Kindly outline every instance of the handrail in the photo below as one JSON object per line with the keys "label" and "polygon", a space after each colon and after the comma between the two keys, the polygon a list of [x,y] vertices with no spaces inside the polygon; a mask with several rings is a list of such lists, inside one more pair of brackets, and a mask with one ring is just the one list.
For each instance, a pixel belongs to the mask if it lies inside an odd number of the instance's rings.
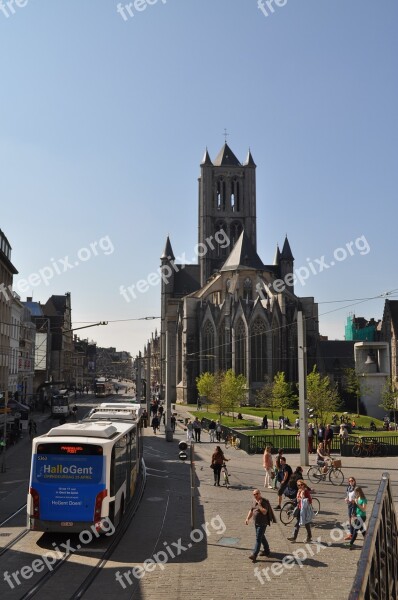
{"label": "handrail", "polygon": [[382,476],[369,522],[353,585],[348,600],[389,600],[393,598],[398,598],[398,525],[392,493],[389,473],[385,472]]}

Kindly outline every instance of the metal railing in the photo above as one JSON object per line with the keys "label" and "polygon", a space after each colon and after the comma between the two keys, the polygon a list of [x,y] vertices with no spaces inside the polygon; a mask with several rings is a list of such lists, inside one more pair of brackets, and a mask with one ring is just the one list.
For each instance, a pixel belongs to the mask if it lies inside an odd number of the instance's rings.
{"label": "metal railing", "polygon": [[392,494],[390,479],[388,473],[383,473],[367,529],[363,547],[360,557],[354,582],[348,600],[388,600],[398,598],[398,526]]}

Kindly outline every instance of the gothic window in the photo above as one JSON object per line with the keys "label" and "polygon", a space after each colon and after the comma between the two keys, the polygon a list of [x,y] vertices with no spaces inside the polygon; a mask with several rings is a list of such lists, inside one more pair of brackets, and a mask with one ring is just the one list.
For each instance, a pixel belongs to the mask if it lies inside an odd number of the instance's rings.
{"label": "gothic window", "polygon": [[[227,258],[227,253],[228,247],[226,243],[227,237],[227,228],[226,223],[222,221],[217,221],[215,228],[215,234],[220,233],[217,237],[214,242],[215,248],[216,253],[218,258]],[[217,242],[217,238],[221,242],[219,243]],[[219,244],[221,243],[223,247]]]}
{"label": "gothic window", "polygon": [[261,318],[257,318],[252,326],[250,335],[251,345],[251,380],[257,382],[264,382],[267,374],[267,342],[266,327],[265,323]]}
{"label": "gothic window", "polygon": [[232,248],[237,241],[243,229],[242,224],[239,222],[233,222],[231,225],[231,231],[230,229],[231,237],[230,235],[231,243]]}
{"label": "gothic window", "polygon": [[252,282],[250,278],[246,278],[244,281],[243,290],[243,296],[244,300],[248,300],[251,301],[252,299]]}
{"label": "gothic window", "polygon": [[277,372],[281,370],[280,359],[280,329],[277,322],[274,321],[272,328],[272,344],[273,366],[273,371],[272,375],[274,376]]}
{"label": "gothic window", "polygon": [[179,325],[178,330],[177,346],[178,350],[178,354],[177,373],[177,380],[179,383],[182,379],[182,325]]}
{"label": "gothic window", "polygon": [[223,320],[220,327],[219,334],[219,347],[220,371],[226,371],[231,368],[231,352],[229,332],[226,328],[225,320]]}
{"label": "gothic window", "polygon": [[240,194],[240,182],[238,181],[236,181],[236,212],[240,212],[240,199],[241,201]]}
{"label": "gothic window", "polygon": [[244,324],[242,320],[240,320],[237,327],[235,331],[235,371],[237,375],[241,374],[246,375],[246,332]]}
{"label": "gothic window", "polygon": [[234,178],[231,182],[231,192],[230,201],[231,211],[234,212],[239,212],[240,210],[240,184],[238,180]]}
{"label": "gothic window", "polygon": [[204,328],[203,333],[203,359],[202,364],[203,368],[203,372],[208,372],[213,373],[214,371],[215,346],[214,337],[214,330],[212,325],[210,321],[207,321]]}

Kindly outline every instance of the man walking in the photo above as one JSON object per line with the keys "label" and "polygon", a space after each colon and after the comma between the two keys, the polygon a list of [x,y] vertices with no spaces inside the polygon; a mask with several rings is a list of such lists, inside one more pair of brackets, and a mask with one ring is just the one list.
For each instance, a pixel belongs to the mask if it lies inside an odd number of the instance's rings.
{"label": "man walking", "polygon": [[[271,507],[269,501],[261,496],[261,492],[256,488],[253,492],[254,502],[248,513],[245,523],[247,525],[252,517],[254,518],[255,532],[256,537],[255,539],[255,543],[252,554],[248,557],[255,563],[258,555],[270,557],[270,550],[268,542],[265,536],[266,527],[276,520]],[[260,552],[261,544],[264,550]]]}
{"label": "man walking", "polygon": [[195,442],[200,442],[201,432],[201,424],[197,417],[196,417],[193,423],[193,428],[195,436]]}

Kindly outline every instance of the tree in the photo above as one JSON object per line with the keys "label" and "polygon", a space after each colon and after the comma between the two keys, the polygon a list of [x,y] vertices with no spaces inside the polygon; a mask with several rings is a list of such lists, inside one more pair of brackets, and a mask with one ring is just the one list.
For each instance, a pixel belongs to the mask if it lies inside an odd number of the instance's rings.
{"label": "tree", "polygon": [[398,390],[396,390],[392,381],[391,380],[387,380],[382,390],[381,399],[382,397],[382,403],[378,406],[380,406],[387,412],[394,411],[394,423],[396,423],[396,415],[398,396]]}
{"label": "tree", "polygon": [[235,409],[245,400],[247,392],[247,380],[243,374],[236,375],[232,369],[229,369],[224,375],[222,386],[222,393],[225,397],[225,400],[228,406],[228,411],[232,412],[234,417]]}
{"label": "tree", "polygon": [[273,383],[268,382],[263,385],[263,387],[258,390],[256,395],[260,405],[264,407],[269,409],[271,413],[272,426],[273,432],[273,437],[275,437],[275,433],[274,431],[275,427],[274,420],[274,411],[278,409],[277,400],[273,396],[272,392],[273,388]]}
{"label": "tree", "polygon": [[295,399],[295,395],[293,393],[291,388],[291,384],[286,381],[284,372],[279,372],[275,375],[272,390],[272,395],[275,404],[281,411],[284,417],[284,410],[291,408]]}
{"label": "tree", "polygon": [[[207,398],[205,399],[210,399],[211,392],[213,388],[214,384],[214,374],[207,372],[203,372],[200,376],[196,378],[196,382],[199,395]],[[208,405],[207,401],[205,405]]]}
{"label": "tree", "polygon": [[328,419],[330,413],[334,413],[341,407],[341,402],[335,385],[333,386],[328,376],[322,376],[316,369],[316,364],[311,372],[307,376],[307,397],[309,407],[313,409],[315,413],[315,420],[317,428],[319,423],[324,425]]}
{"label": "tree", "polygon": [[356,403],[357,415],[359,418],[360,414],[360,405],[361,391],[360,378],[357,372],[352,368],[344,368],[345,382],[345,388],[347,392],[354,395],[356,399]]}

